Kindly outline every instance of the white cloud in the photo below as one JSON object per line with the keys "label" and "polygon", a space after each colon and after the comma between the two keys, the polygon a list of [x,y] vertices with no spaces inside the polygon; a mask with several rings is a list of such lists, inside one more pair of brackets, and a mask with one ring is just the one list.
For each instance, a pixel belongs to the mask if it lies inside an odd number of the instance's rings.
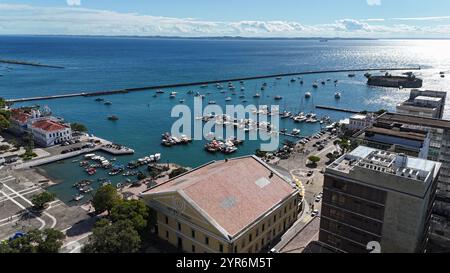
{"label": "white cloud", "polygon": [[366,0],[368,5],[371,6],[380,6],[381,4],[381,0]]}
{"label": "white cloud", "polygon": [[96,35],[175,36],[190,36],[194,37],[207,36],[236,36],[259,37],[315,37],[319,36],[326,37],[359,37],[376,38],[405,37],[441,37],[450,38],[450,28],[446,25],[417,26],[408,24],[406,19],[402,24],[392,24],[392,20],[374,19],[357,20],[353,19],[344,19],[328,24],[309,25],[291,21],[238,21],[232,22],[210,21],[188,18],[176,18],[144,15],[133,13],[122,13],[113,11],[89,9],[81,7],[75,9],[71,7],[39,7],[27,5],[5,4],[0,4],[0,34],[71,35]]}
{"label": "white cloud", "polygon": [[81,0],[66,0],[67,5],[72,6],[80,6],[81,4]]}

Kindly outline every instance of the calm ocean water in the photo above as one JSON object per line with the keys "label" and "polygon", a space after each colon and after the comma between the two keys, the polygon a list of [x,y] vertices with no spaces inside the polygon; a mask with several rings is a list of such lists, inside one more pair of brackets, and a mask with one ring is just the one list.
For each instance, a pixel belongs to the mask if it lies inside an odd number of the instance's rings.
{"label": "calm ocean water", "polygon": [[[28,97],[86,91],[93,91],[185,82],[190,82],[247,76],[319,70],[394,67],[423,67],[417,74],[425,80],[425,89],[447,90],[450,85],[450,41],[383,40],[377,41],[330,41],[324,44],[317,41],[285,40],[204,40],[64,37],[12,37],[2,36],[0,40],[0,59],[13,59],[62,66],[66,69],[57,69],[0,64],[0,96],[8,98]],[[186,98],[186,105],[192,105],[193,97],[185,94],[188,90],[211,92],[205,101],[216,100],[219,105],[225,105],[225,97],[232,97],[232,104],[240,103],[239,95],[221,94],[211,85],[207,90],[197,87],[181,88],[170,90],[179,92],[177,100],[169,100],[167,93],[154,99],[152,91],[104,97],[114,105],[108,106],[95,102],[93,98],[77,98],[32,102],[17,105],[47,104],[56,115],[63,117],[68,121],[85,123],[91,133],[134,148],[137,155],[117,158],[123,163],[150,154],[162,152],[164,162],[173,162],[192,167],[224,157],[203,152],[204,141],[197,141],[188,146],[165,148],[160,145],[160,135],[169,130],[175,119],[170,117],[170,111],[180,98]],[[274,104],[273,96],[280,95],[284,98],[279,104],[281,109],[293,111],[315,112],[320,116],[329,115],[335,120],[346,118],[348,114],[314,109],[315,105],[327,105],[360,110],[395,109],[395,104],[407,98],[409,91],[367,87],[362,72],[354,78],[348,78],[346,73],[310,75],[304,77],[305,84],[291,83],[287,77],[278,82],[274,79],[247,81],[245,94],[249,104],[264,105]],[[51,188],[64,200],[69,200],[73,194],[71,185],[86,176],[72,159],[63,164],[53,164],[42,167],[50,176],[66,182]],[[282,121],[280,127],[289,129],[298,128],[302,130],[302,135],[310,135],[320,129],[320,125],[295,124],[291,121]],[[259,143],[247,141],[234,156],[251,154],[259,147]],[[330,82],[315,91],[310,87],[313,81],[327,78],[340,80],[337,88]],[[253,100],[252,96],[265,80],[270,86],[259,100]],[[119,116],[119,122],[109,122],[106,117],[113,114]],[[448,71],[449,76],[442,80],[438,75],[438,71]],[[313,91],[313,99],[304,100],[304,92]],[[342,99],[337,101],[333,98],[336,91],[342,92]],[[450,117],[450,107],[446,112],[446,118]],[[124,177],[117,177],[115,182],[120,182]],[[104,172],[97,177],[105,177]]]}

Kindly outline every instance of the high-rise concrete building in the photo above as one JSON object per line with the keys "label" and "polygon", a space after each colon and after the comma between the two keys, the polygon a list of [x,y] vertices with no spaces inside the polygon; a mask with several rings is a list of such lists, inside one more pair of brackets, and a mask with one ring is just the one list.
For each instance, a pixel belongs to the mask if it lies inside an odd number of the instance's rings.
{"label": "high-rise concrete building", "polygon": [[442,119],[443,117],[446,100],[447,93],[441,91],[421,90],[413,89],[410,94],[410,98],[402,103],[397,105],[396,112],[400,114],[411,115],[429,118]]}
{"label": "high-rise concrete building", "polygon": [[393,153],[363,146],[359,146],[352,152],[343,156],[327,167],[325,174],[321,221],[319,237],[320,242],[338,251],[354,253],[367,252],[368,243],[379,244],[382,253],[411,253],[424,251],[428,238],[430,222],[441,163],[407,156],[403,154]]}

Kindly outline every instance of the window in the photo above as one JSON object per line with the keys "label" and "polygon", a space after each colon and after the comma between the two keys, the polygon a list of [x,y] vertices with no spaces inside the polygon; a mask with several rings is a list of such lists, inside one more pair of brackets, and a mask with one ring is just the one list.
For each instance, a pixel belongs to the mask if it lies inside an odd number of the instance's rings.
{"label": "window", "polygon": [[264,232],[265,228],[265,224],[263,224],[262,227],[262,232]]}
{"label": "window", "polygon": [[191,233],[192,238],[195,238],[195,234],[196,236],[195,231],[195,229],[194,231],[192,228]]}
{"label": "window", "polygon": [[209,245],[209,237],[205,237],[205,244],[208,245]]}
{"label": "window", "polygon": [[252,240],[252,234],[250,234],[249,237],[249,242],[253,241]]}
{"label": "window", "polygon": [[167,216],[165,216],[165,224],[168,224],[169,221]]}
{"label": "window", "polygon": [[238,251],[238,249],[236,245],[234,248],[234,253],[237,253]]}
{"label": "window", "polygon": [[219,250],[222,254],[223,252],[223,245],[221,244],[219,244]]}
{"label": "window", "polygon": [[195,253],[196,251],[196,249],[195,245],[192,245],[192,253]]}
{"label": "window", "polygon": [[169,238],[169,231],[166,231],[166,238]]}
{"label": "window", "polygon": [[277,216],[275,215],[274,214],[273,221],[275,224],[276,220]]}
{"label": "window", "polygon": [[178,230],[181,231],[181,225],[182,224],[178,223]]}

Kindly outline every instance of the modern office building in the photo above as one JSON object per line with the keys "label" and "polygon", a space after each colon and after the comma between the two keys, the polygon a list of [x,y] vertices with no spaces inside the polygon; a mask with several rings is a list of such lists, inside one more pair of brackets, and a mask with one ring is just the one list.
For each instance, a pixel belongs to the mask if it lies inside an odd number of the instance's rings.
{"label": "modern office building", "polygon": [[402,103],[397,105],[396,112],[400,114],[418,116],[427,118],[442,119],[444,112],[444,108],[445,106],[447,93],[441,91],[421,90],[413,89],[410,94],[409,99]]}
{"label": "modern office building", "polygon": [[411,253],[424,251],[427,241],[430,222],[441,163],[375,149],[363,146],[359,146],[352,152],[343,156],[327,167],[325,174],[321,221],[319,237],[320,242],[338,251],[354,253],[368,253],[367,247],[369,243],[378,242],[382,253]]}
{"label": "modern office building", "polygon": [[268,250],[272,241],[282,235],[297,219],[298,214],[302,199],[294,183],[290,181],[256,157],[251,156],[207,164],[141,193],[141,197],[157,214],[157,235],[185,252],[200,253],[253,253]]}
{"label": "modern office building", "polygon": [[428,157],[431,138],[431,134],[426,130],[410,128],[400,123],[390,123],[376,122],[371,126],[366,128],[357,135],[354,136],[360,144],[370,147],[389,151],[399,153],[403,153],[415,157],[427,159]]}

